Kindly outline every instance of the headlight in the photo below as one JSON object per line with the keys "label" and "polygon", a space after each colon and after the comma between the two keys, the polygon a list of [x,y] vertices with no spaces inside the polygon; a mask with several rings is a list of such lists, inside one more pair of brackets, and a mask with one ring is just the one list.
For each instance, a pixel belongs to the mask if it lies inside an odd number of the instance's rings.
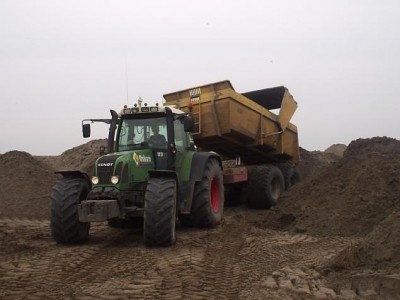
{"label": "headlight", "polygon": [[95,185],[99,183],[99,178],[95,176],[93,176],[91,180],[94,185],[95,183]]}
{"label": "headlight", "polygon": [[111,179],[111,183],[113,184],[117,184],[119,181],[119,177],[117,176],[112,176]]}

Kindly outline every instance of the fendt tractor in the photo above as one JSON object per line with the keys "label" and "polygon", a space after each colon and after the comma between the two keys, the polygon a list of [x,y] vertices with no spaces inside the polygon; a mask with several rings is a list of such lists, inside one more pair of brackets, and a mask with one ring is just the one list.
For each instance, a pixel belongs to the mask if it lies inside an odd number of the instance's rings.
{"label": "fendt tractor", "polygon": [[[151,246],[170,246],[176,242],[175,228],[178,223],[196,227],[215,227],[221,222],[226,197],[232,200],[243,199],[250,208],[266,209],[276,204],[282,192],[300,179],[296,166],[299,159],[297,127],[289,122],[298,105],[285,87],[271,88],[238,94],[227,80],[164,95],[165,105],[148,105],[140,99],[133,107],[125,107],[118,113],[111,110],[111,119],[86,119],[82,121],[83,137],[90,137],[90,122],[104,122],[109,124],[107,152],[96,160],[93,178],[79,170],[57,171],[63,177],[55,184],[51,197],[51,230],[54,241],[64,244],[84,243],[88,238],[91,222],[107,221],[111,227],[142,226],[145,245]],[[272,113],[272,109],[279,109],[279,115]]]}

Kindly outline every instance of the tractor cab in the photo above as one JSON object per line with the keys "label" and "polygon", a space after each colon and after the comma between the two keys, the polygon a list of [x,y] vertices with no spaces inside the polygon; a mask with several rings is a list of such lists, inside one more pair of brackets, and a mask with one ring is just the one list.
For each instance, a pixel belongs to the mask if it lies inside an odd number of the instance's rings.
{"label": "tractor cab", "polygon": [[193,129],[189,126],[184,127],[192,119],[190,115],[173,107],[156,106],[147,106],[147,104],[142,105],[142,101],[138,101],[138,104],[131,108],[126,107],[119,113],[119,117],[114,148],[114,152],[137,151],[150,149],[154,160],[154,170],[176,170],[176,160],[178,155],[187,150],[194,150],[192,137],[190,131]]}
{"label": "tractor cab", "polygon": [[[188,150],[194,150],[194,144],[191,133],[193,129],[193,118],[188,114],[172,106],[149,106],[140,99],[137,104],[130,108],[126,106],[117,114],[115,111],[111,111],[112,119],[86,119],[82,121],[83,137],[90,137],[90,123],[95,122],[104,122],[110,125],[108,143],[108,154],[122,154],[127,152],[131,152],[137,165],[148,165],[150,161],[154,161],[153,170],[175,170],[175,164],[177,156],[181,153]],[[148,154],[150,150],[151,155]]]}

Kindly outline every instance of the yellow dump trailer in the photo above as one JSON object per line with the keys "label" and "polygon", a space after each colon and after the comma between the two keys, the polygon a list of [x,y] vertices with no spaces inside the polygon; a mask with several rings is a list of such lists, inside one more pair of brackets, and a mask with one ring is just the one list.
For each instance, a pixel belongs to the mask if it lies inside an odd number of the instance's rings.
{"label": "yellow dump trailer", "polygon": [[175,92],[164,95],[166,101],[165,105],[175,105],[175,107],[187,112],[191,112],[195,121],[194,139],[197,146],[206,151],[214,151],[228,158],[240,158],[243,163],[250,164],[289,162],[293,164],[297,163],[299,159],[299,147],[297,129],[290,121],[297,107],[297,103],[287,89],[283,86],[253,91],[240,94],[236,92],[229,81],[222,81]]}

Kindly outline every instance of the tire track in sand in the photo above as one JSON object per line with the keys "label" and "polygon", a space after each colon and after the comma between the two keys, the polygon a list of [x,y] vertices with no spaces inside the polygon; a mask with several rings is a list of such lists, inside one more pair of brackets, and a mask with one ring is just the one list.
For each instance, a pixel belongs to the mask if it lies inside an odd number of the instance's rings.
{"label": "tire track in sand", "polygon": [[241,227],[236,224],[227,224],[218,228],[206,231],[206,234],[198,234],[201,230],[188,231],[183,235],[184,245],[177,244],[175,251],[168,249],[161,251],[157,261],[158,272],[163,279],[162,290],[162,299],[214,299],[218,294],[218,299],[233,299],[237,298],[241,272],[239,263],[240,259],[239,254],[242,244],[242,239],[237,237],[233,238],[229,232],[237,231],[234,227]]}
{"label": "tire track in sand", "polygon": [[[312,272],[312,281],[303,279],[308,278],[304,273],[324,265],[340,251],[352,243],[355,239],[340,237],[313,237],[306,234],[297,234],[286,232],[275,231],[266,229],[252,228],[248,234],[246,240],[246,244],[241,253],[243,256],[243,271],[248,274],[244,278],[240,296],[241,299],[251,299],[254,297],[260,297],[254,294],[254,290],[260,290],[259,284],[267,282],[266,287],[274,292],[270,295],[277,294],[275,300],[283,296],[275,291],[281,287],[286,288],[290,286],[290,293],[297,289],[300,294],[304,292],[303,288],[308,289],[308,293],[312,293],[308,283],[302,284],[298,288],[290,282],[287,282],[288,278],[301,278],[296,282],[312,282],[315,276],[320,278]],[[274,279],[273,275],[279,274],[280,270],[284,270],[285,277],[280,280]],[[284,294],[289,294],[286,290]]]}
{"label": "tire track in sand", "polygon": [[[135,272],[147,271],[152,264],[152,259],[149,255],[141,257],[140,252],[146,251],[142,246],[141,234],[124,231],[113,230],[103,225],[93,226],[94,236],[88,243],[78,246],[59,246],[54,242],[48,243],[47,247],[31,254],[17,255],[9,255],[7,259],[0,263],[0,296],[5,298],[24,297],[43,299],[47,298],[56,299],[70,295],[81,294],[82,287],[89,294],[94,293],[94,295],[107,294],[118,291],[118,281],[121,287],[129,285],[129,281],[119,280],[119,278],[127,278]],[[12,228],[18,228],[20,222],[12,222]],[[47,226],[41,230],[50,230]],[[142,249],[135,249],[139,244]]]}
{"label": "tire track in sand", "polygon": [[177,229],[178,245],[168,248],[147,248],[143,246],[142,233],[138,231],[112,229],[103,224],[93,224],[90,241],[84,245],[74,246],[60,246],[50,239],[48,223],[22,220],[0,221],[0,225],[11,231],[19,238],[25,238],[29,244],[32,230],[44,237],[41,246],[15,253],[7,252],[0,264],[0,298],[61,299],[69,298],[80,299],[250,299],[270,297],[272,299],[296,299],[296,295],[314,296],[312,286],[327,293],[331,292],[321,281],[321,276],[309,270],[322,265],[332,256],[351,242],[350,239],[335,237],[324,238],[312,237],[306,234],[296,234],[257,228],[251,224],[251,212],[244,212],[242,216],[239,209],[239,215],[228,212],[222,225],[214,229]]}

